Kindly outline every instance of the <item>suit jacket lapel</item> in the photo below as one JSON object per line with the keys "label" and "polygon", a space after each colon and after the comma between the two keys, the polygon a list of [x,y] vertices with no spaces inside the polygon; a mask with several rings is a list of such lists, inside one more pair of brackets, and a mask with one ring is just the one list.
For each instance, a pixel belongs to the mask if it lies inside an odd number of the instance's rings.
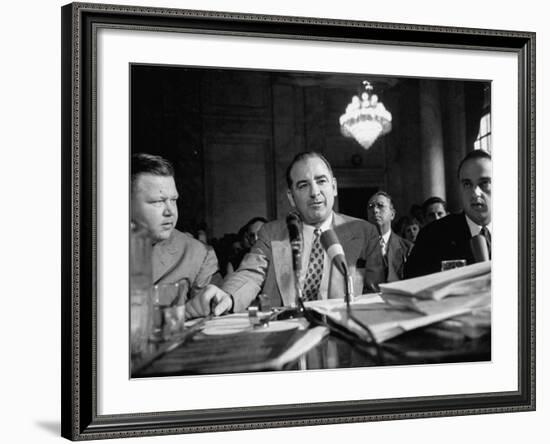
{"label": "suit jacket lapel", "polygon": [[[339,213],[334,213],[333,224],[333,228],[345,252],[348,246],[355,236],[353,232],[347,227],[345,219]],[[329,283],[328,296],[339,297],[344,297],[345,281],[344,276],[332,263],[329,269]],[[352,276],[355,268],[354,264],[348,264],[349,272]]]}
{"label": "suit jacket lapel", "polygon": [[154,245],[152,258],[153,266],[153,282],[156,283],[166,274],[172,269],[178,258],[178,251],[177,247],[174,243],[172,237],[171,237],[165,241],[160,242]]}
{"label": "suit jacket lapel", "polygon": [[292,267],[292,255],[288,236],[283,236],[283,240],[274,240],[271,242],[273,263],[278,288],[284,305],[288,306],[295,304],[295,282],[294,273]]}
{"label": "suit jacket lapel", "polygon": [[344,249],[345,249],[348,244],[354,237],[354,233],[348,227],[345,222],[346,222],[344,218],[339,214],[334,213],[333,223],[333,227]]}
{"label": "suit jacket lapel", "polygon": [[395,234],[392,232],[390,235],[387,252],[388,264],[388,272],[387,276],[388,280],[391,277],[399,279],[398,275],[404,254],[402,247]]}

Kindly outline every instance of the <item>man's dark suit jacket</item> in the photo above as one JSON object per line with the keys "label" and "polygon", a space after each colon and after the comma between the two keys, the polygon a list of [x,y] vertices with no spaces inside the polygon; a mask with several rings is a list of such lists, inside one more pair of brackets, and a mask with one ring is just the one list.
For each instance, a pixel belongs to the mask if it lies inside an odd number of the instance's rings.
{"label": "man's dark suit jacket", "polygon": [[417,238],[414,246],[405,265],[405,277],[410,278],[437,272],[441,270],[441,261],[446,260],[465,259],[468,265],[475,262],[470,245],[471,233],[466,221],[466,217],[464,213],[459,214],[451,214],[443,218],[433,222],[422,228]]}

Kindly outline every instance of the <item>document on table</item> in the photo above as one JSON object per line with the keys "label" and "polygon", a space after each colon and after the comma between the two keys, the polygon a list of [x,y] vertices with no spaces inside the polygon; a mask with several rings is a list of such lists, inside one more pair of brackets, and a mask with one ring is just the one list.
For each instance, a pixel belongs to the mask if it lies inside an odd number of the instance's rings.
{"label": "document on table", "polygon": [[[409,297],[409,303],[390,304],[379,295],[364,295],[356,298],[350,305],[353,316],[369,327],[377,342],[383,342],[408,331],[462,315],[471,313],[476,310],[485,310],[490,307],[491,297],[490,292],[484,291],[469,295],[449,297],[438,301],[430,300],[414,300]],[[316,301],[312,303],[307,303],[306,306],[328,317],[333,321],[353,332],[359,336],[368,339],[367,334],[362,327],[348,317],[346,305],[343,299],[332,299],[324,301]]]}
{"label": "document on table", "polygon": [[490,290],[491,280],[491,262],[487,261],[419,277],[380,285],[381,296],[387,301],[389,296],[401,296],[413,297],[417,299],[423,299],[440,300],[449,296],[460,296],[473,294]]}

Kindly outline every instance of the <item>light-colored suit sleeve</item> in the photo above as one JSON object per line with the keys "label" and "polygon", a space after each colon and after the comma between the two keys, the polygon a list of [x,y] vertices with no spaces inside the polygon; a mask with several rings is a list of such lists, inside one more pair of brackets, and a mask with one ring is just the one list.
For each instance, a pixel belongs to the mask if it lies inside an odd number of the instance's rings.
{"label": "light-colored suit sleeve", "polygon": [[221,281],[221,277],[219,273],[218,261],[215,253],[212,248],[208,247],[202,263],[200,267],[193,283],[193,294],[197,293],[210,283],[215,284],[219,284]]}
{"label": "light-colored suit sleeve", "polygon": [[258,235],[258,240],[247,255],[242,260],[238,270],[227,276],[221,288],[233,297],[234,303],[233,312],[241,312],[245,310],[259,293],[264,283],[266,276],[268,267],[272,259],[272,255],[270,241],[267,237],[263,226]]}

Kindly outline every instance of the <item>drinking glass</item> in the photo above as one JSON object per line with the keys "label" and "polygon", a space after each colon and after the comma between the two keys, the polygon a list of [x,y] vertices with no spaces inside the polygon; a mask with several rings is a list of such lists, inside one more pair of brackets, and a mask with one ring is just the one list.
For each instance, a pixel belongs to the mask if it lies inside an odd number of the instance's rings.
{"label": "drinking glass", "polygon": [[184,326],[185,314],[185,303],[189,287],[189,282],[186,278],[181,281],[176,283],[166,283],[158,284],[153,287],[153,305],[152,330],[150,340],[156,342],[169,340],[172,336],[182,331]]}
{"label": "drinking glass", "polygon": [[462,259],[457,259],[455,260],[447,260],[441,261],[441,271],[449,270],[452,269],[466,266],[466,260]]}

